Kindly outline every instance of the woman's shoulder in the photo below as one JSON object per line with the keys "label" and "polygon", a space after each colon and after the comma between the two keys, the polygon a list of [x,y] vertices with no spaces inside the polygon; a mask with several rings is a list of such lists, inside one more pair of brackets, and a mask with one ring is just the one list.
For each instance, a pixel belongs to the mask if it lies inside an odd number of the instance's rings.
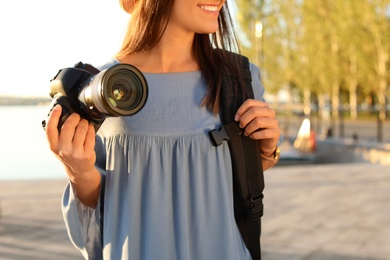
{"label": "woman's shoulder", "polygon": [[260,68],[256,65],[250,62],[250,69],[252,80],[252,85],[255,97],[255,99],[263,101],[264,99],[263,94],[264,96],[265,89],[262,83],[261,78],[261,73]]}
{"label": "woman's shoulder", "polygon": [[104,63],[97,66],[97,69],[102,70],[107,69],[116,64],[119,64],[120,63],[118,59],[114,57],[111,58]]}
{"label": "woman's shoulder", "polygon": [[261,72],[260,68],[256,65],[254,63],[250,62],[249,64],[249,68],[252,76],[252,78],[256,78],[261,79]]}

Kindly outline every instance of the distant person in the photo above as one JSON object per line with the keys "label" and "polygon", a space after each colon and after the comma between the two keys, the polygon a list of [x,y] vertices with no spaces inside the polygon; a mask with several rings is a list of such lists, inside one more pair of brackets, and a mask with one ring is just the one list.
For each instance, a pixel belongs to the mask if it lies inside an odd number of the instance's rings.
{"label": "distant person", "polygon": [[[228,51],[233,51],[237,45],[226,0],[202,2],[191,0],[121,0],[121,5],[131,16],[121,50],[100,69],[120,63],[132,64],[143,72],[149,85],[149,98],[144,108],[134,116],[107,118],[95,136],[94,127],[75,113],[68,117],[59,133],[57,126],[61,112],[61,106],[56,106],[47,121],[46,132],[50,148],[63,165],[70,179],[63,198],[63,213],[70,238],[86,259],[104,259],[171,260],[175,259],[220,260],[237,260],[252,259],[234,220],[231,160],[227,143],[214,147],[207,132],[220,126],[219,105],[220,80],[222,76],[222,61],[236,74],[241,73],[236,63],[229,59]],[[264,89],[260,81],[260,70],[251,63],[252,82],[255,98],[246,101],[237,112],[236,119],[244,130],[244,134],[259,141],[263,170],[268,169],[276,164],[275,153],[280,133],[275,113],[263,99]],[[104,214],[100,214],[101,199],[104,193]],[[223,52],[214,52],[213,48],[220,48]]]}

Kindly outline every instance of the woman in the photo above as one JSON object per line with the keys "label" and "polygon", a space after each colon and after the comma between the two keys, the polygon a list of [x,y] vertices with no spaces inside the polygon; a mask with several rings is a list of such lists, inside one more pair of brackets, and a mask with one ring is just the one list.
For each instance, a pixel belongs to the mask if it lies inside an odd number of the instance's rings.
{"label": "woman", "polygon": [[[86,259],[252,259],[243,242],[234,220],[232,190],[232,173],[229,149],[225,143],[215,149],[210,141],[208,131],[219,127],[221,123],[218,113],[222,68],[221,62],[227,64],[234,73],[240,74],[238,65],[230,59],[226,52],[214,52],[213,46],[225,50],[237,48],[227,4],[224,0],[199,1],[195,0],[122,0],[121,5],[131,16],[122,48],[113,59],[100,68],[103,69],[118,63],[132,64],[143,72],[149,85],[149,98],[144,108],[138,113],[130,117],[115,117],[106,119],[95,136],[94,127],[74,113],[64,123],[59,134],[57,126],[62,107],[56,106],[48,119],[46,131],[51,149],[63,164],[70,180],[63,197],[63,213],[70,238]],[[280,134],[274,111],[262,99],[264,89],[260,82],[260,74],[258,68],[251,64],[252,79],[256,100],[249,99],[238,109],[235,120],[245,129],[244,134],[259,141],[264,170],[275,165],[274,154]],[[101,189],[104,194],[104,219],[99,210],[102,203],[100,195]]]}

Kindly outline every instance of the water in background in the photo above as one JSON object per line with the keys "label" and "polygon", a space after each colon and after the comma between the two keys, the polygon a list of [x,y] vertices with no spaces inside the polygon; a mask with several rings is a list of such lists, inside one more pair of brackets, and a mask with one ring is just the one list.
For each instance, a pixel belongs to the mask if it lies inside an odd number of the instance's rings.
{"label": "water in background", "polygon": [[0,139],[0,180],[20,180],[43,179],[51,179],[68,178],[60,163],[50,151],[46,139],[45,133],[41,126],[41,122],[45,117],[48,112],[49,106],[0,106]]}

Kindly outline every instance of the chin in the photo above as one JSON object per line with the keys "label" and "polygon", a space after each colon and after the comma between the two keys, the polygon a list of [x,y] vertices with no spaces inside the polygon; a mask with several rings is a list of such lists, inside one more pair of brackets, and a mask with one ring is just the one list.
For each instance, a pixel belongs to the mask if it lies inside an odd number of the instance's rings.
{"label": "chin", "polygon": [[212,34],[218,31],[216,30],[212,31],[209,31],[199,32],[199,34]]}
{"label": "chin", "polygon": [[218,27],[213,28],[215,27],[211,28],[205,29],[203,30],[201,30],[197,33],[202,34],[212,34],[218,31]]}

